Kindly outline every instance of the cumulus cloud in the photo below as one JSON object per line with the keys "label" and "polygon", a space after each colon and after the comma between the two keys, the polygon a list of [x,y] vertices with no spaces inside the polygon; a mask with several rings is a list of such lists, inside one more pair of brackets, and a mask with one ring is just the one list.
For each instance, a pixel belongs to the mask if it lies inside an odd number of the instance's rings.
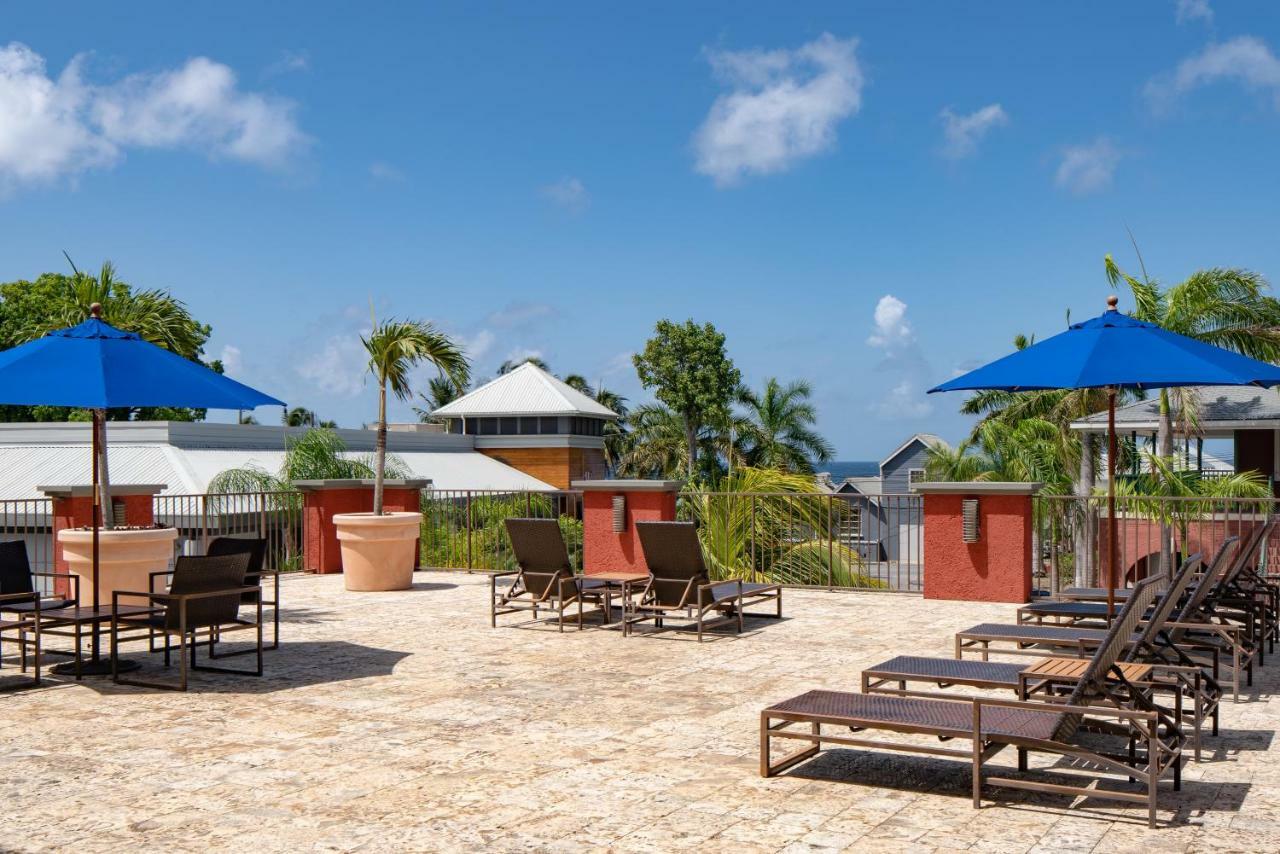
{"label": "cumulus cloud", "polygon": [[922,418],[933,413],[933,405],[927,398],[924,390],[908,379],[904,379],[893,387],[884,399],[871,405],[871,409],[879,417],[886,420],[897,420],[905,418]]}
{"label": "cumulus cloud", "polygon": [[295,121],[295,106],[286,100],[241,89],[231,68],[203,57],[195,57],[176,69],[131,75],[109,84],[95,84],[85,80],[86,55],[76,55],[56,78],[49,75],[44,58],[23,44],[12,42],[0,49],[0,190],[76,176],[90,169],[111,167],[131,148],[193,149],[215,159],[224,158],[277,168],[309,143]]}
{"label": "cumulus cloud", "polygon": [[1158,112],[1170,109],[1179,98],[1199,88],[1219,82],[1234,82],[1248,89],[1265,92],[1271,96],[1276,106],[1280,109],[1280,61],[1265,42],[1253,36],[1241,36],[1224,42],[1210,44],[1201,51],[1183,60],[1173,71],[1154,78],[1145,86],[1145,93],[1152,108]]}
{"label": "cumulus cloud", "polygon": [[221,349],[219,357],[224,371],[227,376],[236,377],[240,376],[244,366],[241,348],[228,344]]}
{"label": "cumulus cloud", "polygon": [[943,125],[944,143],[942,150],[943,156],[952,159],[962,159],[974,155],[980,142],[992,129],[1008,124],[1008,116],[999,103],[993,103],[966,115],[956,113],[948,107],[941,110],[940,117]]}
{"label": "cumulus cloud", "polygon": [[473,362],[478,361],[490,352],[496,339],[494,333],[487,329],[483,329],[471,336],[460,336],[460,342],[469,360]]}
{"label": "cumulus cloud", "polygon": [[1175,14],[1177,23],[1182,24],[1198,20],[1202,20],[1209,24],[1213,18],[1213,11],[1208,0],[1176,0]]}
{"label": "cumulus cloud", "polygon": [[763,175],[786,171],[800,160],[819,154],[835,146],[837,125],[860,110],[865,79],[856,56],[857,38],[839,39],[826,32],[813,41],[791,50],[708,51],[708,58],[714,73],[730,90],[716,99],[693,139],[697,172],[710,176],[719,187],[732,186],[749,174]]}
{"label": "cumulus cloud", "polygon": [[1056,186],[1074,195],[1081,196],[1099,192],[1109,188],[1122,154],[1106,137],[1100,137],[1092,143],[1065,147],[1062,151],[1061,158],[1054,179]]}
{"label": "cumulus cloud", "polygon": [[296,367],[297,374],[321,391],[333,395],[352,397],[357,395],[363,390],[368,358],[358,335],[344,334],[329,337],[320,350],[302,358]]}
{"label": "cumulus cloud", "polygon": [[566,177],[554,183],[544,186],[540,190],[542,195],[556,205],[572,213],[580,213],[586,210],[590,204],[590,196],[585,186],[578,178]]}
{"label": "cumulus cloud", "polygon": [[403,171],[392,165],[383,161],[376,161],[371,163],[368,170],[370,176],[374,181],[386,183],[402,183],[406,178]]}
{"label": "cumulus cloud", "polygon": [[869,346],[890,350],[898,349],[914,342],[914,333],[906,318],[907,304],[892,295],[886,294],[879,299],[874,311],[874,330],[867,340]]}

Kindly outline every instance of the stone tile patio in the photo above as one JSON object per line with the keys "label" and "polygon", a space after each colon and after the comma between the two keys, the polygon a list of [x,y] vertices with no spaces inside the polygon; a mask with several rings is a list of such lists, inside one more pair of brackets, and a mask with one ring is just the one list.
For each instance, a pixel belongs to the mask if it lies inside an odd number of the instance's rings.
{"label": "stone tile patio", "polygon": [[614,631],[557,632],[549,627],[489,629],[486,577],[434,572],[405,594],[346,594],[338,577],[293,577],[284,581],[284,647],[268,656],[268,675],[260,679],[199,675],[188,695],[115,687],[101,680],[53,684],[42,690],[0,696],[0,846],[5,850],[296,851],[300,850],[551,851],[603,848],[620,851],[934,851],[1275,850],[1280,843],[1280,750],[1273,738],[1280,711],[1274,663],[1262,671],[1250,701],[1223,708],[1223,737],[1209,742],[1211,760],[1187,767],[1183,793],[1163,796],[1161,818],[1172,825],[1150,832],[1139,809],[1012,792],[978,812],[969,807],[967,765],[919,757],[834,750],[778,779],[757,777],[757,713],[763,705],[816,686],[856,689],[859,669],[900,651],[947,652],[953,630],[977,621],[1010,618],[1012,607],[928,602],[903,595],[787,592],[787,620],[749,622],[749,633],[702,644],[672,633],[624,638]]}

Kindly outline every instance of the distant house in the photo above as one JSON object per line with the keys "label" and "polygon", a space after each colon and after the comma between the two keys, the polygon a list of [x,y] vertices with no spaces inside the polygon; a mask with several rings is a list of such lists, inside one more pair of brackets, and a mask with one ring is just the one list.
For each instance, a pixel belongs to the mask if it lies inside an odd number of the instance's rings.
{"label": "distant house", "polygon": [[924,481],[928,451],[945,443],[933,434],[919,433],[911,436],[880,462],[878,476],[850,477],[837,484],[820,474],[819,483],[849,502],[852,512],[840,538],[859,552],[865,560],[920,563],[922,558],[922,522],[919,499],[911,491],[911,484]]}

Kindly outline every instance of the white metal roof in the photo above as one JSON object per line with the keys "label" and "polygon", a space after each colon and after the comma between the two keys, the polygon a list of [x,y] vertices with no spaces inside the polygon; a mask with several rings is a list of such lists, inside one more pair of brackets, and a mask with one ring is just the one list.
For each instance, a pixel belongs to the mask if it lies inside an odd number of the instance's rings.
{"label": "white metal roof", "polygon": [[[109,448],[109,472],[113,485],[140,484],[167,484],[163,494],[196,494],[205,492],[210,479],[223,470],[251,465],[274,473],[280,469],[285,452],[271,449],[195,449],[156,444],[123,444]],[[44,498],[37,486],[89,483],[90,477],[90,446],[71,444],[43,445],[13,445],[0,445],[0,499]],[[434,488],[444,490],[552,491],[554,487],[476,451],[396,452],[416,477],[429,478]]]}
{"label": "white metal roof", "polygon": [[514,415],[582,415],[613,419],[618,417],[616,413],[533,364],[526,362],[508,373],[500,376],[433,412],[436,416],[457,418],[466,417]]}

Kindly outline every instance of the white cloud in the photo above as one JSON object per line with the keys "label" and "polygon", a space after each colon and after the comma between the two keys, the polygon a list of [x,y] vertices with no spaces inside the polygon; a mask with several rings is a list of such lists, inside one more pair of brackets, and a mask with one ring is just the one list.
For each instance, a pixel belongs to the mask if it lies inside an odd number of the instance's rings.
{"label": "white cloud", "polygon": [[335,395],[352,397],[363,391],[368,361],[368,357],[358,335],[349,334],[330,336],[320,351],[304,357],[296,367],[297,374],[323,392]]}
{"label": "white cloud", "polygon": [[406,175],[401,170],[394,166],[383,161],[376,161],[371,163],[368,170],[370,177],[379,182],[394,183],[401,183],[406,179]]}
{"label": "white cloud", "polygon": [[280,166],[309,143],[295,122],[293,104],[289,101],[240,89],[231,68],[203,57],[193,58],[175,70],[131,75],[108,85],[97,85],[84,80],[85,55],[75,56],[57,78],[50,77],[43,58],[26,46],[13,41],[0,49],[0,189],[73,177],[89,169],[110,167],[119,161],[130,147],[198,150],[214,158],[229,158],[265,166]]}
{"label": "white cloud", "polygon": [[1175,14],[1177,23],[1182,24],[1201,19],[1207,23],[1213,20],[1213,11],[1209,4],[1208,0],[1176,0]]}
{"label": "white cloud", "polygon": [[490,314],[487,319],[490,324],[505,328],[521,326],[527,326],[538,321],[552,317],[557,313],[554,307],[545,303],[521,301],[509,303],[501,309]]}
{"label": "white cloud", "polygon": [[1250,36],[1243,36],[1224,42],[1211,44],[1181,62],[1174,71],[1157,77],[1148,82],[1145,93],[1151,106],[1158,111],[1166,111],[1181,97],[1198,88],[1222,81],[1236,82],[1247,88],[1269,92],[1280,109],[1280,61],[1263,40]]}
{"label": "white cloud", "polygon": [[219,359],[222,363],[225,374],[232,377],[238,377],[242,372],[244,365],[241,348],[229,344],[222,347],[220,352]]}
{"label": "white cloud", "polygon": [[898,349],[914,342],[914,334],[906,318],[907,304],[892,295],[884,295],[878,302],[874,311],[874,330],[865,342],[870,346],[888,350]]}
{"label": "white cloud", "polygon": [[1105,137],[1100,137],[1093,142],[1085,145],[1064,147],[1062,157],[1055,174],[1055,185],[1071,194],[1080,196],[1099,192],[1109,188],[1122,153]]}
{"label": "white cloud", "polygon": [[904,379],[893,387],[885,399],[871,405],[870,409],[879,417],[886,420],[898,420],[904,418],[920,418],[930,415],[933,411],[933,405],[925,396],[925,392],[908,379]]}
{"label": "white cloud", "polygon": [[460,336],[459,340],[469,361],[473,363],[481,359],[490,352],[495,341],[495,335],[487,329],[483,329],[472,336]]}
{"label": "white cloud", "polygon": [[768,174],[786,171],[798,161],[824,152],[835,145],[837,124],[860,110],[865,80],[856,56],[857,38],[841,40],[828,33],[794,50],[711,51],[707,54],[714,72],[730,89],[716,99],[693,141],[696,154],[696,171],[711,177],[719,187],[733,186],[748,174]]}
{"label": "white cloud", "polygon": [[279,59],[269,65],[263,72],[264,76],[269,77],[308,71],[310,67],[310,56],[306,50],[286,50],[281,52]]}
{"label": "white cloud", "polygon": [[967,115],[957,114],[948,107],[940,112],[945,140],[942,150],[943,156],[952,159],[961,159],[975,155],[978,145],[991,129],[1008,124],[1008,116],[999,103],[994,103],[981,108]]}
{"label": "white cloud", "polygon": [[600,371],[601,376],[613,376],[634,371],[634,361],[635,351],[628,350],[617,354],[610,358],[603,366]]}
{"label": "white cloud", "polygon": [[540,190],[542,195],[558,206],[573,213],[580,213],[586,210],[590,204],[590,195],[584,185],[577,177],[566,177],[554,183],[544,186]]}

